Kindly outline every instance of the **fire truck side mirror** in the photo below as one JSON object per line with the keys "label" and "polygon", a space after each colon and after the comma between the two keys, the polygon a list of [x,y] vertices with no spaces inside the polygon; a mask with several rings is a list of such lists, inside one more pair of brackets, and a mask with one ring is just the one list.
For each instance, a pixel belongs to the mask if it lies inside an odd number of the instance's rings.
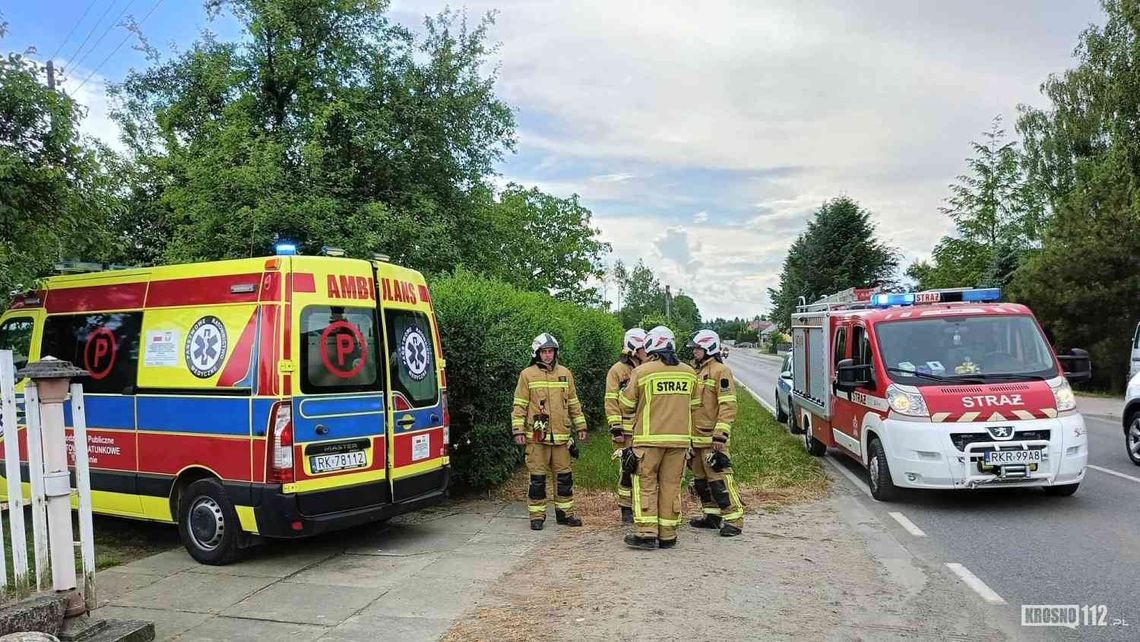
{"label": "fire truck side mirror", "polygon": [[1058,359],[1060,363],[1065,377],[1072,383],[1081,383],[1090,381],[1092,377],[1092,370],[1090,357],[1087,351],[1079,348],[1074,348],[1064,355],[1058,355]]}
{"label": "fire truck side mirror", "polygon": [[837,364],[836,373],[836,387],[838,391],[851,392],[862,386],[870,385],[870,366],[866,365],[855,365],[854,359],[844,359]]}

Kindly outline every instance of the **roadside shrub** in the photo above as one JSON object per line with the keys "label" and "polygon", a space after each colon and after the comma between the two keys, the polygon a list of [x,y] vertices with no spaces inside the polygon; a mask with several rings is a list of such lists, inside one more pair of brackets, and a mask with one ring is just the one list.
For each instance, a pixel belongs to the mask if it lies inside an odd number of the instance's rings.
{"label": "roadside shrub", "polygon": [[[495,431],[501,432],[503,444],[510,444],[510,411],[517,374],[531,362],[530,341],[543,331],[553,334],[561,343],[560,360],[574,373],[579,395],[591,429],[603,427],[604,377],[619,352],[623,329],[614,315],[556,300],[546,294],[521,291],[505,283],[458,269],[454,274],[433,279],[431,287],[447,369],[447,379],[451,421],[452,453],[456,478],[469,487],[480,488],[502,481],[500,465],[508,465],[512,471],[521,459],[521,449],[501,450]],[[468,447],[481,450],[470,455],[461,452]]]}

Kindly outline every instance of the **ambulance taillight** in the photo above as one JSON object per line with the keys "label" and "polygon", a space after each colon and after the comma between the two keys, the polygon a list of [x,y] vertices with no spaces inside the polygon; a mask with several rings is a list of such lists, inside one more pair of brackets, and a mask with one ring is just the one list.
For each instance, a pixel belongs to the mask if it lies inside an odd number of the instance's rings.
{"label": "ambulance taillight", "polygon": [[287,401],[279,401],[274,404],[271,414],[272,428],[270,434],[270,453],[267,459],[267,469],[266,479],[268,483],[290,483],[294,482],[293,433],[291,403]]}
{"label": "ambulance taillight", "polygon": [[450,417],[448,399],[446,388],[446,371],[441,369],[441,397],[442,413],[443,439],[443,450],[445,451],[450,442]]}

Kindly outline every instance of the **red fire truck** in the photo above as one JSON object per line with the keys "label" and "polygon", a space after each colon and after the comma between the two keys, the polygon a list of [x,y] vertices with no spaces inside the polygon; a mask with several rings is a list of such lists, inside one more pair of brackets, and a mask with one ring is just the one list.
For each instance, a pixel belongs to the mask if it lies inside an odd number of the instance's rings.
{"label": "red fire truck", "polygon": [[808,452],[821,457],[830,446],[862,463],[868,470],[872,495],[881,502],[897,498],[900,488],[935,489],[1023,486],[1039,486],[1052,495],[1072,495],[1084,477],[1088,453],[1086,430],[1068,382],[1087,380],[1092,374],[1087,352],[1079,350],[1057,358],[1030,310],[1023,305],[1001,302],[998,289],[964,289],[898,293],[853,288],[799,307],[793,318],[793,410]]}

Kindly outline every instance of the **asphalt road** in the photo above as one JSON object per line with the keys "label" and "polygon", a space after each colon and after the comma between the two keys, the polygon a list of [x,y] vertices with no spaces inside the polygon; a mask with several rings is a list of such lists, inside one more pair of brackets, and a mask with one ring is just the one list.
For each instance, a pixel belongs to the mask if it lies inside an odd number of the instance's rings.
{"label": "asphalt road", "polygon": [[[1018,621],[1022,604],[1106,605],[1105,627],[1083,626],[1076,629],[1022,629],[1028,639],[1140,640],[1140,468],[1132,464],[1125,453],[1120,420],[1086,416],[1090,448],[1089,464],[1131,477],[1125,478],[1090,467],[1076,495],[1065,498],[1049,497],[1037,489],[1004,489],[969,491],[909,491],[899,501],[886,504],[874,501],[867,493],[856,493],[858,500],[888,525],[911,552],[941,567],[950,562],[963,565],[1007,603],[996,607]],[[732,351],[728,362],[738,379],[771,404],[780,365],[779,360],[750,351]],[[827,457],[860,481],[843,481],[865,487],[867,476],[860,464],[832,450]],[[899,513],[926,535],[918,537],[894,518],[890,513]]]}

